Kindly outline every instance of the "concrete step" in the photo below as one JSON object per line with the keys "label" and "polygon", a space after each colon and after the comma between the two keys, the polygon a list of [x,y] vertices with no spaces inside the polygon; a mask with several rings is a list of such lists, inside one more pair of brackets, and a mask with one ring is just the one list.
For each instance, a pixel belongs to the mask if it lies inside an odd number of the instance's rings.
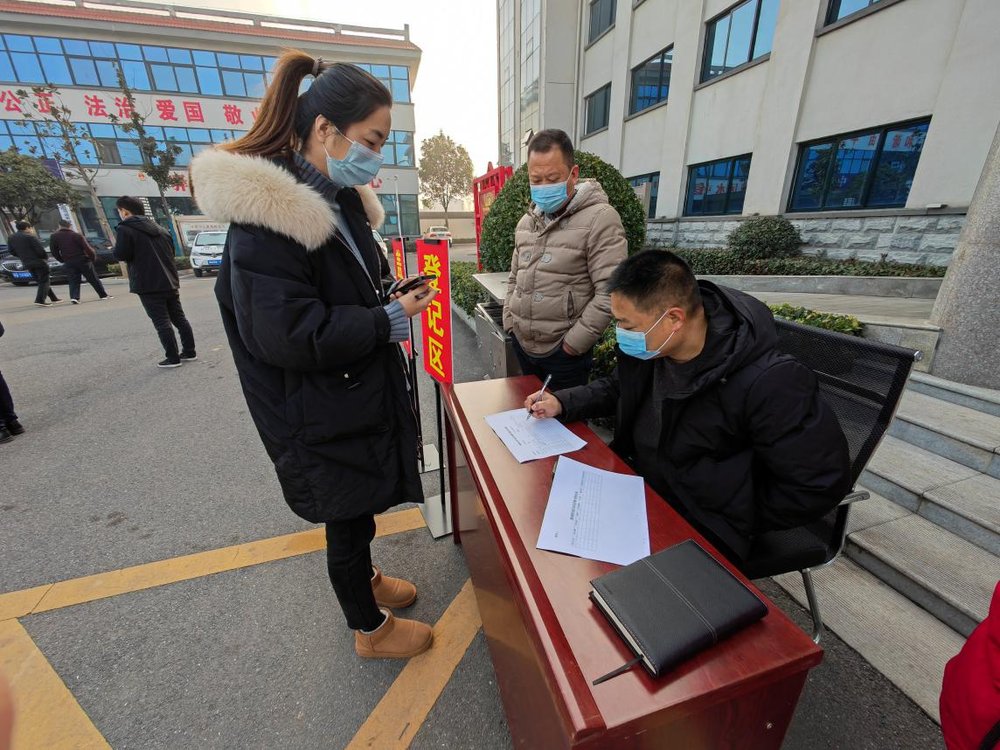
{"label": "concrete step", "polygon": [[891,436],[886,436],[862,475],[860,483],[908,510],[931,520],[945,529],[995,555],[1000,555],[1000,480]]}
{"label": "concrete step", "polygon": [[907,389],[904,393],[894,421],[890,427],[889,433],[893,436],[996,478],[1000,478],[1000,417],[946,401],[933,396]]}
{"label": "concrete step", "polygon": [[[945,663],[963,646],[964,638],[933,616],[852,562],[841,557],[831,565],[814,572],[813,577],[825,624],[936,721],[940,722],[938,701]],[[805,607],[806,601],[800,575],[793,573],[775,577],[777,582]],[[856,504],[855,509],[863,508],[863,502]]]}
{"label": "concrete step", "polygon": [[850,558],[897,591],[918,604],[954,630],[966,636],[986,617],[993,589],[1000,578],[1000,559],[914,513],[902,516],[855,531],[848,536],[846,551]]}
{"label": "concrete step", "polygon": [[1000,391],[986,388],[965,385],[933,376],[922,372],[913,372],[907,387],[911,390],[929,395],[962,406],[968,407],[987,414],[1000,417]]}

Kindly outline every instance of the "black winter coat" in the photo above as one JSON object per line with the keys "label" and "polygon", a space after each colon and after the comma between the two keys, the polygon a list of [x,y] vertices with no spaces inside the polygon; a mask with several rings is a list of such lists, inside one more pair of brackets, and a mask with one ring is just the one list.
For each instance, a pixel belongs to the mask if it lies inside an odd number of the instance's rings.
{"label": "black winter coat", "polygon": [[[683,515],[742,559],[749,554],[754,536],[765,531],[800,526],[831,511],[851,489],[848,445],[834,413],[820,397],[814,373],[795,359],[776,350],[777,335],[771,313],[764,304],[743,293],[700,281],[702,297],[724,306],[737,323],[732,352],[665,400],[659,448],[663,463],[644,474],[648,483]],[[635,468],[636,452],[634,432],[639,408],[648,401],[656,360],[644,361],[618,353],[618,368],[611,376],[555,394],[564,407],[563,421],[617,414],[614,450]]]}
{"label": "black winter coat", "polygon": [[68,228],[61,228],[52,233],[49,240],[49,245],[53,256],[62,263],[81,264],[91,262],[96,259],[96,253],[87,241],[80,233]]}
{"label": "black winter coat", "polygon": [[137,294],[173,291],[179,289],[179,278],[174,259],[174,247],[169,233],[146,216],[130,216],[119,224],[117,228],[114,252],[116,259],[128,263],[130,292]]}
{"label": "black winter coat", "polygon": [[418,437],[405,368],[398,344],[389,343],[390,323],[382,304],[383,277],[391,279],[390,272],[371,235],[371,224],[382,221],[377,197],[366,190],[366,203],[355,189],[341,191],[338,199],[368,268],[368,275],[336,232],[332,211],[320,194],[298,180],[289,167],[258,158],[206,150],[195,159],[190,170],[199,203],[206,215],[231,224],[215,289],[224,324],[249,409],[291,509],[310,522],[348,519],[381,512],[397,504],[424,500],[417,464]]}
{"label": "black winter coat", "polygon": [[8,246],[10,250],[22,263],[26,267],[47,263],[48,257],[44,247],[36,235],[26,231],[15,231],[8,239]]}

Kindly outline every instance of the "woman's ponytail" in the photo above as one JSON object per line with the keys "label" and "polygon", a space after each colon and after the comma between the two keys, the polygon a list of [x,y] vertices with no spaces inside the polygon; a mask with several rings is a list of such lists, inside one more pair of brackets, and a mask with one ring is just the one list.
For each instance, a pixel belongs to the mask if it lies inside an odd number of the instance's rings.
{"label": "woman's ponytail", "polygon": [[286,50],[278,59],[270,82],[260,105],[257,118],[248,131],[240,138],[220,145],[221,149],[247,155],[270,157],[291,154],[297,147],[296,121],[295,114],[302,81],[309,75],[317,75],[326,65],[306,53],[296,50]]}

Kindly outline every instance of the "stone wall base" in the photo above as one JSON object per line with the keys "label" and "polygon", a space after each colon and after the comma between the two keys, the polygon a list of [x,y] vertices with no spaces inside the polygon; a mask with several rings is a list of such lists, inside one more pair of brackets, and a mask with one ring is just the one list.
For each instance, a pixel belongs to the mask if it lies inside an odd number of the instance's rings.
{"label": "stone wall base", "polygon": [[[851,259],[878,261],[884,258],[896,262],[948,266],[965,221],[965,215],[953,214],[940,216],[910,215],[863,217],[798,218],[788,217],[798,229],[804,241],[802,254],[835,259]],[[647,223],[647,245],[651,247],[708,248],[725,247],[728,235],[745,218],[732,219],[683,220],[653,220]]]}

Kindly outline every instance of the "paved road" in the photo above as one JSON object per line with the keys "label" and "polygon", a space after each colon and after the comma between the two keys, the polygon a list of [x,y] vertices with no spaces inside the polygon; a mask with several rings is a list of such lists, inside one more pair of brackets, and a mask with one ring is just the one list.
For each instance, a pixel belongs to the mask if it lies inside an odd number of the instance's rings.
{"label": "paved road", "polygon": [[[116,299],[97,303],[86,289],[84,305],[40,308],[31,305],[34,290],[0,286],[0,317],[9,332],[0,341],[0,366],[11,387],[27,434],[0,448],[3,482],[0,497],[0,594],[144,564],[148,567],[38,591],[19,620],[10,619],[20,602],[0,596],[0,635],[26,632],[19,642],[43,655],[31,676],[56,706],[64,682],[69,709],[54,711],[53,726],[66,721],[80,739],[90,731],[116,748],[340,748],[385,717],[414,711],[413,700],[400,701],[392,687],[408,679],[402,663],[359,662],[328,587],[322,551],[308,525],[289,512],[246,412],[211,292],[214,281],[187,277],[182,284],[183,299],[197,337],[200,360],[175,370],[157,370],[158,340],[137,302],[118,281],[107,284]],[[389,572],[408,571],[422,591],[412,615],[465,632],[472,641],[453,655],[438,652],[432,676],[441,677],[441,694],[401,730],[414,748],[509,748],[510,744],[484,637],[455,614],[467,575],[461,553],[448,539],[434,541],[405,508],[374,546],[375,556]],[[933,722],[849,648],[830,636],[825,662],[811,675],[785,748],[941,748],[940,734]],[[455,320],[458,380],[483,377],[472,334]],[[425,378],[421,383],[425,431],[433,435],[433,392]],[[775,586],[767,582],[766,593],[804,624],[804,613]],[[428,495],[437,493],[436,474],[424,478]],[[288,540],[261,542],[288,533]]]}

